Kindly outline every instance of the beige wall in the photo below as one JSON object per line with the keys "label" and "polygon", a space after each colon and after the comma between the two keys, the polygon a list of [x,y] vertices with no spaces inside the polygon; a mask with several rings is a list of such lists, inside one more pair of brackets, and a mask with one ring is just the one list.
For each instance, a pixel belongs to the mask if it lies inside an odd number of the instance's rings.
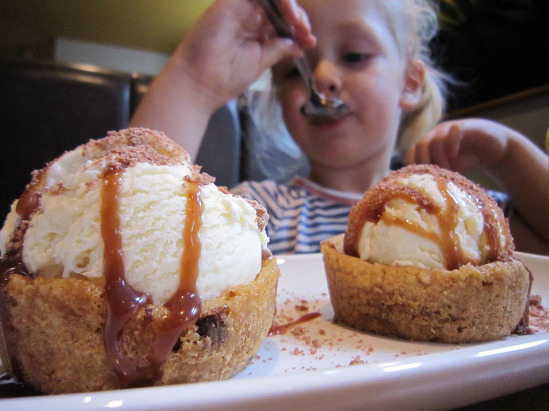
{"label": "beige wall", "polygon": [[21,53],[26,49],[36,51],[36,45],[60,37],[71,39],[170,54],[175,48],[184,34],[203,11],[214,1],[212,0],[40,0],[0,0],[0,55],[17,49]]}

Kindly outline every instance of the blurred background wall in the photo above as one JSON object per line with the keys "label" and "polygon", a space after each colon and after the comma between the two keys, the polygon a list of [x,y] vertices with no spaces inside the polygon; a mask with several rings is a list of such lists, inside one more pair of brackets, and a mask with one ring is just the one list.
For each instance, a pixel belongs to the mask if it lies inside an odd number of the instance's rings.
{"label": "blurred background wall", "polygon": [[[70,62],[95,64],[107,68],[146,74],[156,74],[196,19],[212,4],[214,0],[0,0],[0,56],[22,56]],[[434,0],[440,10],[441,32],[433,43],[435,58],[446,71],[462,82],[453,92],[449,107],[454,110],[549,83],[549,70],[545,61],[549,51],[549,0]]]}
{"label": "blurred background wall", "polygon": [[156,74],[198,16],[206,10],[214,0],[1,0],[0,5],[0,56],[28,57],[69,62],[95,64],[105,68],[148,74]]}

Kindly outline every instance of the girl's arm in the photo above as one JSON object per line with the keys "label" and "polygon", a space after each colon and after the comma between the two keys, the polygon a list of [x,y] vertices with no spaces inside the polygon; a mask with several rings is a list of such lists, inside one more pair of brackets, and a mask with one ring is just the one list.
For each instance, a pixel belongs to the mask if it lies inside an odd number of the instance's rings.
{"label": "girl's arm", "polygon": [[[532,234],[542,242],[546,248],[549,243],[549,157],[526,137],[510,128],[489,120],[477,119],[465,119],[441,123],[422,138],[410,151],[407,159],[409,163],[433,163],[458,172],[463,172],[476,167],[482,167],[501,187],[510,197],[514,207]],[[520,241],[517,237],[517,246]]]}
{"label": "girl's arm", "polygon": [[297,5],[295,0],[282,0],[282,6],[285,16],[295,28],[298,43],[275,37],[273,29],[255,0],[217,0],[185,37],[161,72],[156,78],[136,111],[130,123],[131,127],[146,127],[162,131],[182,146],[195,158],[210,117],[215,111],[229,100],[238,96],[267,69],[285,57],[301,55],[303,47],[311,47],[315,44],[306,15]]}

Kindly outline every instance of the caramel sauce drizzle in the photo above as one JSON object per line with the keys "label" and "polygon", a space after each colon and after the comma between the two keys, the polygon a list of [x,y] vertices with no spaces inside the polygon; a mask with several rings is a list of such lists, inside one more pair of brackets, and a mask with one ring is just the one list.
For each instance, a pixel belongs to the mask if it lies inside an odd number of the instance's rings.
{"label": "caramel sauce drizzle", "polygon": [[196,288],[199,271],[198,264],[201,252],[201,245],[198,234],[202,224],[201,218],[204,207],[200,197],[200,188],[198,183],[194,181],[187,181],[188,192],[186,206],[186,219],[183,236],[184,244],[184,251],[181,261],[180,271],[181,275],[178,288],[174,295],[163,305],[169,310],[169,314],[165,317],[158,329],[154,355],[159,369],[169,357],[170,352],[184,330],[195,324],[200,317],[201,309],[201,300]]}
{"label": "caramel sauce drizzle", "polygon": [[33,213],[38,209],[40,202],[41,190],[45,183],[44,179],[47,171],[47,167],[36,172],[31,181],[26,187],[18,201],[16,208],[16,213],[24,220],[28,220]]}
{"label": "caramel sauce drizzle", "polygon": [[284,334],[291,328],[295,326],[315,319],[321,316],[321,312],[310,312],[295,320],[285,324],[279,325],[272,325],[268,332],[268,336],[280,335]]}
{"label": "caramel sauce drizzle", "polygon": [[119,196],[121,184],[122,171],[111,168],[104,173],[103,180],[101,212],[101,234],[104,242],[103,269],[106,282],[105,289],[107,300],[107,315],[104,333],[104,341],[107,355],[117,373],[126,384],[138,383],[141,378],[142,372],[121,352],[120,341],[124,325],[148,302],[147,296],[134,290],[126,281],[123,257],[122,239],[120,231],[119,202]]}
{"label": "caramel sauce drizzle", "polygon": [[201,302],[196,290],[196,281],[198,277],[198,264],[201,248],[198,232],[200,228],[203,205],[200,199],[200,190],[197,182],[188,181],[187,187],[189,191],[186,208],[186,221],[183,235],[185,248],[182,258],[180,280],[178,288],[172,297],[164,306],[168,309],[168,313],[162,320],[156,331],[154,351],[151,357],[149,366],[139,368],[121,352],[120,341],[124,326],[137,312],[151,301],[146,294],[135,291],[126,281],[123,260],[123,247],[120,231],[119,202],[122,172],[111,168],[104,173],[103,181],[101,222],[101,232],[104,242],[104,273],[106,281],[106,292],[108,309],[104,337],[107,354],[118,375],[125,384],[135,386],[153,383],[161,378],[164,364],[182,332],[199,319],[201,308]]}
{"label": "caramel sauce drizzle", "polygon": [[[478,266],[481,261],[472,257],[467,258],[464,253],[455,230],[459,224],[458,213],[459,205],[457,201],[448,190],[447,182],[442,179],[437,179],[437,185],[439,190],[443,197],[445,206],[440,207],[430,200],[422,206],[429,214],[435,216],[440,228],[440,235],[425,229],[419,225],[409,220],[396,217],[390,217],[384,213],[380,218],[385,224],[400,226],[410,232],[427,239],[431,240],[439,246],[443,254],[446,264],[446,269],[451,270],[457,269],[461,266],[470,263]],[[411,194],[403,192],[399,192],[394,194],[391,199],[398,198],[404,199],[405,201],[419,203]],[[495,249],[496,239],[493,233],[488,233],[487,238],[491,252],[495,255]]]}

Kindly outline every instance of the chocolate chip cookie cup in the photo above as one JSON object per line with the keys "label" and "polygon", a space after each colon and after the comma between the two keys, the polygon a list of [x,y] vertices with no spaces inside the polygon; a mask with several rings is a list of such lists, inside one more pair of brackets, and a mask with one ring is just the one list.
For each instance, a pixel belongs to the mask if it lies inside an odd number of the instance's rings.
{"label": "chocolate chip cookie cup", "polygon": [[466,265],[454,270],[436,270],[411,266],[404,267],[373,264],[343,253],[343,234],[323,242],[321,246],[331,300],[334,309],[336,321],[362,331],[417,341],[435,341],[445,343],[464,343],[496,340],[511,334],[522,321],[527,307],[530,284],[530,273],[522,262],[513,258],[503,261],[497,261],[479,266]]}
{"label": "chocolate chip cookie cup", "polygon": [[[19,275],[12,275],[6,286],[12,341],[9,348],[10,357],[21,373],[22,379],[43,393],[54,394],[118,389],[125,387],[124,380],[115,371],[107,355],[103,339],[107,308],[107,303],[102,286],[83,278],[54,278],[38,277],[34,279]],[[141,310],[126,325],[120,338],[120,350],[127,361],[132,361],[147,380],[147,385],[158,385],[221,380],[234,376],[245,368],[267,335],[273,319],[279,272],[275,257],[264,260],[262,268],[256,279],[250,283],[235,287],[221,295],[203,302],[201,315],[196,324],[183,332],[159,372],[160,364],[151,363],[156,338],[166,307],[150,305]]]}

